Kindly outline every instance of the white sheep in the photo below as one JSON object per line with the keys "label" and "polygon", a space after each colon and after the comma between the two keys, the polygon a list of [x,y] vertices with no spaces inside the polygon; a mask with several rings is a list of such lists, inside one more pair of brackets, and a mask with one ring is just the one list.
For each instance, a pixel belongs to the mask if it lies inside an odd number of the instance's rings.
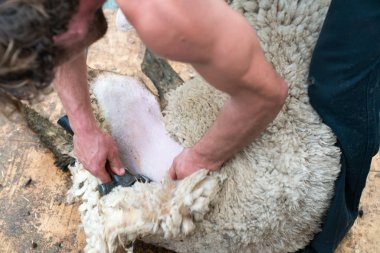
{"label": "white sheep", "polygon": [[136,238],[180,252],[293,252],[305,246],[320,228],[321,220],[327,208],[333,192],[334,182],[339,172],[340,150],[334,146],[336,139],[330,129],[323,124],[308,102],[307,89],[307,74],[312,51],[329,5],[329,1],[294,0],[234,0],[232,6],[243,13],[256,29],[267,57],[289,84],[289,95],[284,107],[276,119],[259,138],[236,155],[218,172],[208,175],[206,170],[202,170],[179,182],[175,183],[164,177],[172,158],[181,151],[182,147],[190,146],[197,142],[211,125],[227,96],[216,90],[197,77],[168,94],[168,104],[162,118],[157,101],[142,85],[130,78],[111,74],[100,77],[93,83],[95,95],[113,134],[119,145],[123,160],[131,168],[154,178],[157,182],[149,184],[137,184],[130,188],[117,188],[108,195],[100,198],[96,188],[99,182],[79,165],[71,168],[74,184],[68,196],[83,200],[80,209],[83,226],[87,237],[87,252],[115,252],[118,247],[126,246]]}

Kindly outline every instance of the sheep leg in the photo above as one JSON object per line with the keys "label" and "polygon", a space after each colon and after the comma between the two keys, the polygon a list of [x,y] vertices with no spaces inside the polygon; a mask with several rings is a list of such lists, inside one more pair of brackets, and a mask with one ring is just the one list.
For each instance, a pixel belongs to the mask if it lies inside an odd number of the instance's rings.
{"label": "sheep leg", "polygon": [[143,72],[153,83],[157,89],[159,94],[161,108],[164,109],[167,104],[166,94],[170,91],[175,89],[183,84],[184,82],[178,74],[174,70],[167,61],[156,56],[148,49],[146,49],[143,61],[141,65],[141,68]]}
{"label": "sheep leg", "polygon": [[68,166],[72,166],[75,162],[75,159],[69,155],[70,151],[71,151],[73,146],[72,141],[72,137],[68,134],[62,129],[55,124],[52,123],[46,118],[41,115],[33,109],[21,103],[20,103],[22,115],[26,121],[28,126],[32,131],[36,133],[40,140],[53,154],[55,158],[55,162],[54,163],[56,166],[64,171],[68,171]]}

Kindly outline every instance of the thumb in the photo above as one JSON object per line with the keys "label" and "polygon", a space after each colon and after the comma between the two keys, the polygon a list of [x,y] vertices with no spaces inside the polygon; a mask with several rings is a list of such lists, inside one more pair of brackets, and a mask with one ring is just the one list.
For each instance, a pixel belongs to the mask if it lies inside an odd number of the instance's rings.
{"label": "thumb", "polygon": [[108,156],[108,160],[110,164],[110,168],[113,173],[118,175],[121,176],[125,174],[125,169],[123,168],[123,164],[119,156],[119,154],[114,152]]}
{"label": "thumb", "polygon": [[106,169],[106,162],[98,161],[94,161],[96,162],[93,162],[89,168],[88,168],[91,174],[98,178],[103,182],[101,183],[106,183],[111,182],[111,178]]}
{"label": "thumb", "polygon": [[100,170],[94,175],[99,178],[102,182],[103,183],[107,183],[111,182],[111,178],[110,176],[104,168]]}

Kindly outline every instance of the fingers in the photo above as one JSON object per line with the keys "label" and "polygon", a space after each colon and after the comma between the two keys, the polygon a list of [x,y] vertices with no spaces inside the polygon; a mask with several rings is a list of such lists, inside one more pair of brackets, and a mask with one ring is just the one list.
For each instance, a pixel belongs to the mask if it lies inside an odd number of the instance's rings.
{"label": "fingers", "polygon": [[101,183],[107,183],[112,181],[110,175],[106,169],[105,167],[106,161],[103,162],[99,160],[100,161],[95,162],[88,166],[85,166],[86,169],[93,175],[98,178],[103,182]]}
{"label": "fingers", "polygon": [[83,134],[74,134],[74,152],[78,159],[89,172],[96,177],[100,179],[103,183],[107,183],[111,181],[111,175],[114,174],[121,176],[125,173],[116,145],[111,136],[102,132],[100,129],[96,129],[93,131],[87,132]]}
{"label": "fingers", "polygon": [[94,176],[95,176],[101,180],[103,184],[104,183],[108,183],[112,181],[110,176],[107,171],[103,168],[98,170],[97,171],[95,175],[93,172]]}
{"label": "fingers", "polygon": [[102,159],[97,161],[90,166],[88,170],[95,176],[100,179],[103,183],[107,183],[111,181],[110,173],[119,175],[120,176],[124,175],[125,173],[123,166],[118,154],[117,150],[112,150],[114,151],[110,151],[110,153],[107,158]]}
{"label": "fingers", "polygon": [[111,172],[120,176],[124,175],[125,174],[125,170],[123,167],[123,165],[119,155],[117,151],[117,150],[111,152],[108,157],[108,162],[109,160]]}
{"label": "fingers", "polygon": [[110,174],[106,171],[105,166],[106,160],[104,159],[90,159],[89,163],[88,160],[82,158],[81,153],[77,151],[79,150],[74,150],[74,152],[77,157],[79,161],[84,167],[87,171],[88,171],[94,176],[100,179],[103,183],[107,183],[111,181]]}

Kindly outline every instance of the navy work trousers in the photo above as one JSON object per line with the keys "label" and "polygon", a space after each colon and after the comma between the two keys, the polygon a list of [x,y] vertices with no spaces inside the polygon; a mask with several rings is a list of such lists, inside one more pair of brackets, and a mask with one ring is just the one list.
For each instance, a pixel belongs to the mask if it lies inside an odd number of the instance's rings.
{"label": "navy work trousers", "polygon": [[305,253],[309,252],[328,253],[333,252],[353,224],[358,214],[358,208],[360,199],[370,167],[371,159],[379,151],[380,117],[380,0],[332,0],[331,4],[313,54],[309,75],[310,79],[309,94],[311,104],[325,122],[333,131],[337,137],[337,146],[342,150],[341,163],[341,172],[335,183],[335,193],[323,222],[322,231],[318,233],[307,247],[299,252]]}

